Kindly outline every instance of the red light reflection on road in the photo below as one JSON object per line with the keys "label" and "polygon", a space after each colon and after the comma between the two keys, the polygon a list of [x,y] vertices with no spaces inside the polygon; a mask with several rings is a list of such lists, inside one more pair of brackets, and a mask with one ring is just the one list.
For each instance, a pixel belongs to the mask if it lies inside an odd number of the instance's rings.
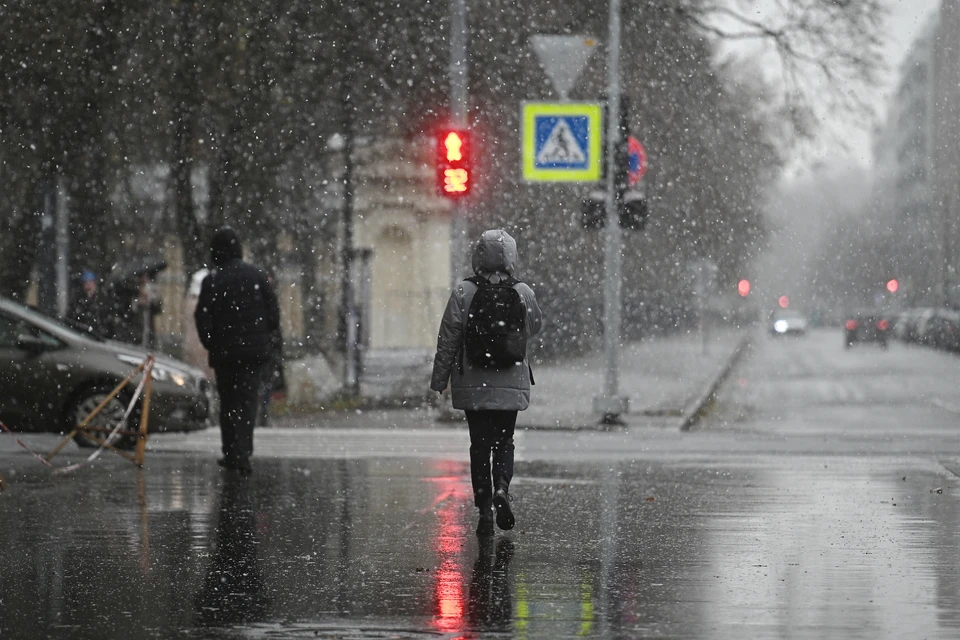
{"label": "red light reflection on road", "polygon": [[[438,521],[434,542],[439,564],[435,572],[434,595],[435,607],[432,627],[443,633],[459,633],[465,629],[465,592],[466,576],[462,563],[461,553],[465,542],[465,526],[461,518],[463,502],[470,497],[462,476],[456,474],[451,463],[450,469],[444,468],[440,471],[451,474],[430,479],[436,490],[437,499],[433,505]],[[438,463],[447,468],[447,463]]]}

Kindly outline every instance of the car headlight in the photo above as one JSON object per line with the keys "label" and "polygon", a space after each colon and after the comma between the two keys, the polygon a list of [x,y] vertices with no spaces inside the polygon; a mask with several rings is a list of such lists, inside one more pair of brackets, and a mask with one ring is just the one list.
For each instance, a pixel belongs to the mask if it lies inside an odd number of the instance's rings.
{"label": "car headlight", "polygon": [[784,320],[779,320],[774,323],[774,330],[779,333],[785,333],[788,328],[788,322]]}
{"label": "car headlight", "polygon": [[[169,381],[181,387],[186,385],[190,376],[181,370],[163,365],[154,361],[151,377],[155,380],[164,382]],[[140,365],[143,361],[134,356],[118,354],[117,356],[120,361],[136,366]]]}

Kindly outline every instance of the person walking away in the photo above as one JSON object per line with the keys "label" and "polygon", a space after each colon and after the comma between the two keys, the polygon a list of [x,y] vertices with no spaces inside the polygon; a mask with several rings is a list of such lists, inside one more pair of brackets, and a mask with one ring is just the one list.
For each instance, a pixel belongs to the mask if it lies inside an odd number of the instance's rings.
{"label": "person walking away", "polygon": [[99,295],[96,275],[91,271],[84,271],[82,275],[82,291],[70,311],[70,319],[80,325],[84,332],[101,335],[105,333],[103,325],[103,312]]}
{"label": "person walking away", "polygon": [[209,354],[201,343],[194,321],[197,302],[203,281],[209,273],[209,269],[201,268],[192,275],[183,307],[182,316],[182,341],[181,358],[186,362],[204,371],[208,378],[214,379],[213,371],[209,364]]}
{"label": "person walking away", "polygon": [[484,231],[473,250],[472,265],[475,275],[454,286],[441,322],[430,388],[442,394],[451,381],[453,408],[465,411],[470,435],[471,478],[475,504],[479,511],[478,535],[492,534],[494,518],[499,529],[510,530],[515,524],[509,489],[514,470],[514,432],[518,412],[528,408],[533,375],[526,354],[526,341],[541,330],[542,317],[533,289],[514,277],[518,253],[515,240],[502,229]]}
{"label": "person walking away", "polygon": [[271,334],[279,330],[280,318],[277,296],[264,271],[243,260],[240,238],[232,228],[225,227],[217,230],[212,237],[210,249],[214,271],[203,280],[194,317],[200,341],[209,353],[209,363],[214,370],[220,398],[220,425],[223,457],[217,464],[245,475],[252,472],[250,458],[253,452],[253,433],[263,368],[272,356]]}

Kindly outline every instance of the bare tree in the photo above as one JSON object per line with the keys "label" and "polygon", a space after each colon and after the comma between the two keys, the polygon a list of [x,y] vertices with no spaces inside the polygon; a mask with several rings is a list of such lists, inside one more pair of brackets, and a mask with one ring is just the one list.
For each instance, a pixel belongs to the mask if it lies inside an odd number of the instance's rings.
{"label": "bare tree", "polygon": [[776,101],[781,122],[789,126],[787,132],[801,138],[809,138],[817,132],[816,124],[824,114],[843,114],[857,118],[870,114],[872,110],[862,90],[876,81],[880,73],[885,70],[881,48],[888,9],[882,0],[705,0],[670,0],[677,15],[686,19],[701,32],[725,42],[755,42],[774,52],[779,65],[780,100]]}

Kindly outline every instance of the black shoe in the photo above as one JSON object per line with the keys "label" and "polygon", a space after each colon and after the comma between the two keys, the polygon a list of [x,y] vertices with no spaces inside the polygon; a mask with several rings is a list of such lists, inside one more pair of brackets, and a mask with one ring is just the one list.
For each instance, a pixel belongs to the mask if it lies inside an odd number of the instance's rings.
{"label": "black shoe", "polygon": [[494,532],[494,513],[492,504],[488,504],[484,507],[479,507],[480,514],[476,531],[477,536],[491,536]]}
{"label": "black shoe", "polygon": [[493,501],[496,512],[496,524],[502,530],[511,530],[515,525],[515,519],[509,503],[512,499],[505,489],[501,488],[496,490],[494,494]]}

